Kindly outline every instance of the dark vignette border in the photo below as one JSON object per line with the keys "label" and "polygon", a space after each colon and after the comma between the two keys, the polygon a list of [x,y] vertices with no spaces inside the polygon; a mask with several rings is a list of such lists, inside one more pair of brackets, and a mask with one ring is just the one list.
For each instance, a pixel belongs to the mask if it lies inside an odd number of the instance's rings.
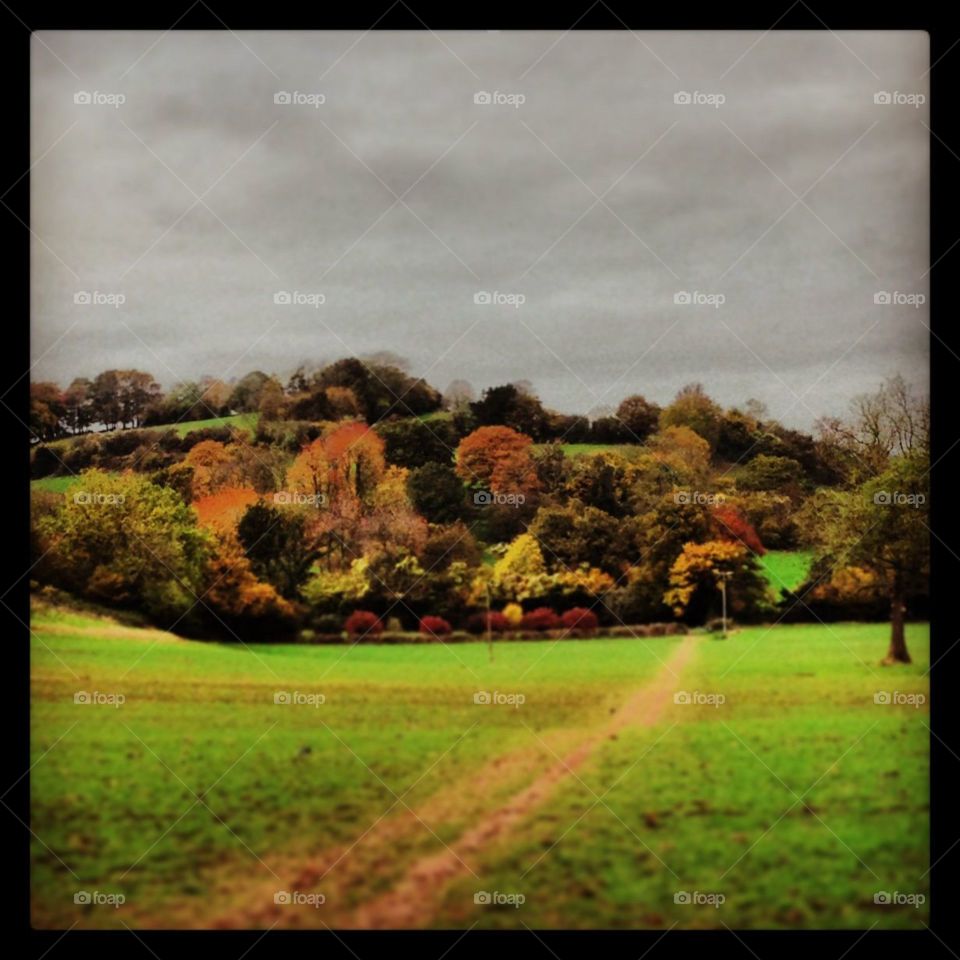
{"label": "dark vignette border", "polygon": [[960,374],[960,334],[955,317],[955,272],[960,262],[960,223],[956,203],[960,156],[956,119],[960,54],[960,16],[946,3],[816,3],[816,11],[804,0],[650,7],[617,0],[556,0],[548,6],[492,1],[471,7],[396,0],[338,6],[216,4],[216,11],[203,0],[134,5],[110,0],[90,6],[52,2],[34,8],[23,0],[0,0],[0,64],[7,74],[0,193],[0,222],[7,241],[3,246],[4,304],[0,381],[2,438],[9,452],[0,471],[6,490],[4,565],[17,572],[28,554],[29,472],[27,431],[29,344],[29,38],[34,29],[233,29],[406,29],[552,29],[565,30],[748,29],[759,30],[832,29],[923,30],[929,32],[931,48],[931,271],[932,521],[932,572],[931,691],[931,926],[929,931],[686,931],[542,931],[535,940],[528,932],[462,931],[385,932],[137,931],[139,942],[128,932],[31,930],[29,920],[29,752],[29,578],[15,573],[0,579],[4,633],[4,707],[8,766],[0,782],[0,825],[7,831],[4,849],[8,893],[2,898],[3,920],[18,956],[57,958],[78,948],[104,956],[152,956],[164,960],[185,948],[232,960],[320,950],[327,956],[366,960],[400,950],[436,960],[479,956],[506,949],[562,960],[596,952],[628,959],[705,950],[713,957],[825,956],[823,960],[873,958],[876,949],[920,951],[921,957],[960,957],[960,936],[951,882],[960,863],[960,832],[954,812],[960,756],[949,744],[956,742],[957,718],[951,703],[960,638],[950,590],[960,573],[960,557],[948,545],[957,534],[956,511],[949,508],[960,450],[951,388]]}

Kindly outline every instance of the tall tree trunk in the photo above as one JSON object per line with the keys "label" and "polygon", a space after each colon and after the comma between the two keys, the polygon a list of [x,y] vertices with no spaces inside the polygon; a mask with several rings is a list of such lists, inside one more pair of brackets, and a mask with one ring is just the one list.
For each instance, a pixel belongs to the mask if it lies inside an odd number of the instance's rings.
{"label": "tall tree trunk", "polygon": [[905,641],[905,593],[902,580],[902,576],[898,570],[894,575],[891,593],[891,639],[888,653],[883,663],[887,665],[898,663],[912,663]]}

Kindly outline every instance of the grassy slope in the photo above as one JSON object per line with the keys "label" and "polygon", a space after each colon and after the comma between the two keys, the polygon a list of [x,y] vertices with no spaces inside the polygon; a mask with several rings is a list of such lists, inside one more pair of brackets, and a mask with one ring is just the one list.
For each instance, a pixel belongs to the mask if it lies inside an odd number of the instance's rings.
{"label": "grassy slope", "polygon": [[[411,787],[405,802],[414,805],[453,780],[468,779],[478,763],[496,753],[532,744],[519,709],[477,707],[472,696],[479,690],[535,690],[532,721],[542,735],[606,715],[624,690],[653,674],[673,638],[632,645],[616,641],[503,644],[491,665],[485,644],[345,647],[263,646],[246,648],[177,640],[166,634],[112,627],[109,621],[48,609],[35,615],[33,747],[38,758],[69,728],[69,749],[53,749],[33,771],[34,827],[53,853],[36,844],[34,882],[38,918],[76,919],[84,913],[72,907],[72,891],[86,886],[126,892],[132,909],[199,892],[197,876],[226,862],[246,862],[243,845],[201,805],[192,808],[169,834],[164,832],[191,804],[193,791],[210,790],[208,804],[259,857],[273,850],[321,848],[354,839]],[[275,691],[322,692],[328,700],[322,707],[274,705]],[[123,707],[74,705],[77,690],[124,694]],[[436,829],[451,839],[465,825],[461,816]],[[570,657],[573,648],[590,646],[590,657]],[[421,830],[416,843],[429,846],[433,837]],[[80,879],[66,873],[56,856],[67,862]],[[150,848],[137,867],[125,871]]]}
{"label": "grassy slope", "polygon": [[[581,777],[582,781],[535,814],[520,843],[492,851],[479,870],[490,890],[526,893],[523,921],[532,927],[630,926],[745,927],[915,927],[928,917],[925,907],[875,905],[873,895],[881,890],[928,894],[928,737],[925,708],[875,705],[877,689],[927,693],[928,629],[920,624],[908,628],[915,664],[893,670],[876,666],[886,646],[886,625],[751,627],[724,641],[705,640],[683,690],[724,694],[722,706],[679,706],[665,725],[623,733]],[[719,908],[674,903],[676,892],[723,893],[727,901]],[[481,919],[485,926],[510,926],[517,921],[502,911]],[[470,883],[451,888],[447,900],[450,911],[465,899]]]}
{"label": "grassy slope", "polygon": [[760,560],[760,564],[775,594],[779,595],[782,588],[790,590],[795,589],[804,581],[813,559],[813,554],[809,551],[768,551]]}
{"label": "grassy slope", "polygon": [[[671,639],[503,643],[491,664],[484,644],[333,647],[273,646],[243,647],[193,642],[45,607],[33,617],[33,827],[45,845],[35,842],[33,884],[36,923],[111,926],[175,917],[189,925],[230,903],[232,884],[216,883],[226,870],[273,880],[254,855],[288,878],[279,863],[356,840],[386,810],[418,809],[439,791],[456,797],[444,816],[431,816],[385,850],[357,851],[323,881],[329,898],[344,901],[384,888],[412,861],[454,838],[527,781],[477,788],[476,771],[499,755],[526,750],[543,765],[651,678],[678,641]],[[703,639],[681,689],[724,693],[723,707],[672,706],[657,727],[624,731],[531,817],[529,823],[474,866],[482,880],[453,885],[435,925],[564,926],[774,925],[880,926],[916,924],[925,912],[872,905],[876,890],[922,891],[926,852],[927,738],[923,710],[874,705],[874,690],[926,691],[926,629],[910,626],[915,665],[891,671],[874,666],[887,643],[885,625],[842,624],[746,629],[725,642]],[[522,911],[474,909],[471,895],[478,888],[526,894]],[[129,903],[120,911],[74,907],[74,890],[124,891]],[[477,707],[472,700],[477,689],[525,693],[523,707]],[[725,893],[723,910],[673,904],[677,889]],[[276,690],[325,694],[322,707],[274,705]],[[76,690],[125,694],[120,707],[74,705]]]}

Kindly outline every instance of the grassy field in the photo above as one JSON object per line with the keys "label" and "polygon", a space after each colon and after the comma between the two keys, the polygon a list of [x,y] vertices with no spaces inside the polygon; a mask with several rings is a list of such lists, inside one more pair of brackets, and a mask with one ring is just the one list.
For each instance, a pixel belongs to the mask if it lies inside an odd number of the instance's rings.
{"label": "grassy field", "polygon": [[[200,429],[230,426],[250,434],[255,431],[259,418],[259,412],[237,414],[228,416],[181,422],[144,427],[139,429],[160,431],[169,429],[173,429],[181,437]],[[78,437],[66,437],[43,444],[55,450],[61,449],[74,441]],[[108,436],[117,431],[100,431],[80,436]]]}
{"label": "grassy field", "polygon": [[51,477],[47,477],[31,481],[31,488],[35,490],[40,490],[53,493],[66,493],[74,483],[78,480],[77,476],[69,476]]}
{"label": "grassy field", "polygon": [[802,584],[806,577],[813,559],[812,551],[769,551],[759,559],[761,567],[769,582],[775,594],[779,596],[781,589],[793,590]]}
{"label": "grassy field", "polygon": [[[926,920],[926,907],[874,904],[875,892],[926,893],[927,840],[927,735],[924,707],[874,704],[877,690],[926,693],[927,628],[910,626],[915,665],[893,670],[876,666],[887,641],[883,625],[784,626],[743,630],[724,642],[703,637],[500,643],[491,662],[485,644],[386,646],[234,646],[193,642],[85,614],[39,605],[33,619],[32,799],[34,924],[43,927],[134,927],[401,926],[660,927],[757,926],[904,927]],[[122,896],[122,906],[74,903],[77,892]],[[681,902],[684,894],[726,898],[720,906]],[[315,902],[276,904],[280,890]],[[722,704],[700,703],[705,694],[722,694]]]}
{"label": "grassy field", "polygon": [[[561,443],[565,456],[572,458],[606,451],[618,453],[628,458],[641,449],[638,444],[612,444],[590,443]],[[548,445],[537,445],[543,447]]]}

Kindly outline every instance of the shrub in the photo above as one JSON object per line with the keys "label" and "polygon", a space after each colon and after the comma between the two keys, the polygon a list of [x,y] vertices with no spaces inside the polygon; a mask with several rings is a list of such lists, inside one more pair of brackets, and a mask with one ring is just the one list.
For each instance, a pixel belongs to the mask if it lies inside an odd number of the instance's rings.
{"label": "shrub", "polygon": [[383,629],[383,624],[377,615],[371,612],[362,610],[355,610],[345,621],[344,628],[351,638],[360,639],[369,636],[379,636]]}
{"label": "shrub", "polygon": [[523,617],[523,609],[518,603],[508,603],[504,608],[502,613],[506,620],[509,628],[514,629],[520,627]]}
{"label": "shrub", "polygon": [[503,633],[510,627],[507,619],[502,612],[491,611],[489,614],[485,613],[476,613],[469,617],[467,623],[467,631],[472,634],[477,635],[486,633],[488,626],[491,632],[496,633]]}
{"label": "shrub", "polygon": [[426,616],[421,619],[419,626],[420,633],[429,636],[437,637],[449,635],[452,631],[451,625],[447,621],[440,617],[432,616]]}
{"label": "shrub", "polygon": [[311,621],[312,627],[317,633],[333,635],[341,633],[343,628],[343,622],[341,617],[335,614],[329,613],[321,613],[314,616]]}
{"label": "shrub", "polygon": [[523,615],[521,623],[522,629],[526,631],[542,631],[559,628],[560,621],[555,611],[548,607],[540,607]]}
{"label": "shrub", "polygon": [[575,629],[591,633],[595,632],[599,624],[596,614],[591,610],[580,607],[575,607],[564,612],[561,617],[562,626],[567,629]]}

